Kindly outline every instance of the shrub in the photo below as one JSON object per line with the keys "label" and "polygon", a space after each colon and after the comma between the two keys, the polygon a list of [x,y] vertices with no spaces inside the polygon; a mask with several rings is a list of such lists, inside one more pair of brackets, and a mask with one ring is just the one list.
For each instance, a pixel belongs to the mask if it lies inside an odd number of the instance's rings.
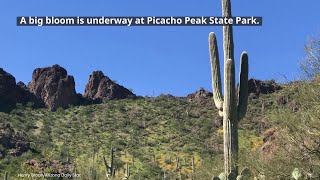
{"label": "shrub", "polygon": [[306,75],[309,78],[315,78],[315,76],[320,74],[320,34],[316,35],[318,36],[310,36],[305,46],[306,55],[305,60],[302,61],[300,65],[302,70]]}

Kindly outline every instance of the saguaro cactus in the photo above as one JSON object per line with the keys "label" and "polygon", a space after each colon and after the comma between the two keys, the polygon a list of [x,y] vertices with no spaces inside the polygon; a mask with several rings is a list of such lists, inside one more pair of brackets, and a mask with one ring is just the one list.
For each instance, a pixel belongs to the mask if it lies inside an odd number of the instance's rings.
{"label": "saguaro cactus", "polygon": [[[212,83],[214,102],[219,111],[219,115],[223,117],[224,151],[224,172],[226,179],[230,179],[238,174],[238,123],[245,115],[247,109],[248,95],[248,56],[246,52],[242,53],[241,57],[240,84],[236,95],[235,78],[234,49],[232,25],[227,25],[223,27],[224,69],[224,98],[222,92],[220,68],[219,56],[217,42],[215,34],[212,31],[209,35],[209,45],[212,76]],[[222,13],[223,17],[231,17],[231,4],[230,0],[222,0]]]}
{"label": "saguaro cactus", "polygon": [[110,151],[110,165],[108,165],[107,161],[105,156],[103,156],[104,164],[107,172],[107,176],[109,176],[113,177],[115,175],[114,160],[114,155],[115,149],[111,148]]}
{"label": "saguaro cactus", "polygon": [[128,180],[130,176],[130,167],[128,163],[126,163],[125,176],[123,179],[124,180]]}
{"label": "saguaro cactus", "polygon": [[4,176],[4,180],[8,180],[8,172],[6,171]]}

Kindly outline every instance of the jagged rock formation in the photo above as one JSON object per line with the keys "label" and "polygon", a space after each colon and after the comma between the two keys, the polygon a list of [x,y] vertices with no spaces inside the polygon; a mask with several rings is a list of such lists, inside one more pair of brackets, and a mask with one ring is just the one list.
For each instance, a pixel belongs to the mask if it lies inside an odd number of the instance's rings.
{"label": "jagged rock formation", "polygon": [[87,84],[85,89],[84,96],[86,98],[94,100],[99,100],[103,101],[106,100],[119,99],[134,98],[137,96],[136,95],[126,88],[116,83],[104,75],[102,71],[94,71],[90,76]]}
{"label": "jagged rock formation", "polygon": [[255,79],[249,79],[248,82],[248,93],[254,93],[255,95],[266,94],[273,93],[277,91],[282,89],[282,87],[278,84],[275,82],[271,80],[272,81],[263,81]]}
{"label": "jagged rock formation", "polygon": [[0,151],[0,159],[4,157],[7,153],[8,154],[15,156],[18,156],[27,151],[30,149],[30,143],[28,140],[27,135],[23,132],[19,131],[15,131],[12,126],[8,123],[2,123],[4,124],[0,124],[0,144],[5,150]]}
{"label": "jagged rock formation", "polygon": [[36,96],[41,98],[45,104],[46,107],[53,111],[60,107],[65,108],[71,105],[75,105],[79,103],[79,97],[75,90],[75,82],[73,76],[69,76],[66,70],[58,65],[53,65],[52,67],[38,68],[34,70],[32,76],[32,80],[28,86],[31,92],[35,94]]}
{"label": "jagged rock formation", "polygon": [[[282,87],[278,84],[271,80],[272,81],[263,81],[255,79],[254,80],[253,78],[248,80],[248,94],[253,94],[256,96],[260,95],[261,94],[266,94],[273,93],[277,91],[282,89]],[[199,90],[194,93],[187,95],[187,100],[191,102],[197,102],[195,103],[205,104],[212,99],[213,95],[212,93],[208,91],[203,88],[199,88],[201,89]]]}
{"label": "jagged rock formation", "polygon": [[24,84],[26,83],[24,83],[21,81],[20,81],[16,84],[21,88],[27,90],[29,88]]}
{"label": "jagged rock formation", "polygon": [[187,99],[196,101],[199,100],[208,99],[209,97],[209,99],[213,97],[211,96],[213,96],[211,92],[208,91],[203,88],[200,88],[199,90],[194,93],[187,95]]}
{"label": "jagged rock formation", "polygon": [[34,94],[30,92],[28,88],[23,82],[19,81],[17,84],[16,93],[17,102],[22,104],[25,105],[29,103],[31,103],[32,107],[37,108],[44,107],[44,102],[40,99],[42,98],[38,97]]}
{"label": "jagged rock formation", "polygon": [[16,81],[14,77],[10,74],[5,71],[1,68],[0,69],[0,111],[8,111],[13,108],[15,107],[17,101],[16,94]]}
{"label": "jagged rock formation", "polygon": [[33,94],[29,92],[26,86],[21,81],[16,84],[16,81],[14,77],[9,73],[8,73],[1,68],[0,69],[0,111],[3,112],[7,112],[16,107],[16,103],[26,104],[30,102],[31,103],[33,104],[33,107],[39,107],[43,106],[43,105],[42,101]]}
{"label": "jagged rock formation", "polygon": [[187,100],[190,102],[192,102],[203,105],[212,105],[212,99],[213,95],[212,93],[208,91],[203,88],[200,88],[199,90],[194,93],[187,95]]}

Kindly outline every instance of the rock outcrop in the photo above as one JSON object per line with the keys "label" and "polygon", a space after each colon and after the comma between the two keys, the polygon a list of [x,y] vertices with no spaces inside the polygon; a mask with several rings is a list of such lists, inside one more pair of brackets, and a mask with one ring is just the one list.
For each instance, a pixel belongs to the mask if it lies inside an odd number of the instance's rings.
{"label": "rock outcrop", "polygon": [[274,128],[270,128],[264,132],[262,136],[263,138],[263,143],[261,148],[261,152],[263,156],[261,156],[267,159],[271,157],[276,151],[278,147],[276,142],[278,134],[277,130]]}
{"label": "rock outcrop", "polygon": [[89,99],[101,101],[117,99],[135,98],[137,96],[136,95],[126,88],[116,83],[106,76],[104,75],[102,71],[94,71],[90,76],[84,92],[84,97]]}
{"label": "rock outcrop", "polygon": [[[273,93],[277,91],[282,89],[282,87],[278,84],[272,80],[268,81],[263,81],[255,79],[249,79],[248,82],[248,92],[250,95],[251,98],[252,96],[256,98],[261,94],[266,94]],[[187,95],[187,100],[191,102],[195,102],[195,103],[204,105],[205,104],[209,105],[208,104],[213,103],[212,96],[213,98],[213,94],[203,88],[199,88],[201,89],[199,90],[194,93]]]}
{"label": "rock outcrop", "polygon": [[18,86],[22,89],[28,90],[27,89],[29,88],[25,85],[26,84],[21,81],[20,80],[17,84],[17,86]]}
{"label": "rock outcrop", "polygon": [[[40,108],[44,107],[44,103],[40,97],[38,97],[34,94],[30,92],[28,88],[23,82],[19,81],[17,84],[16,93],[17,102],[22,104],[25,105],[30,105],[34,108]],[[31,104],[28,104],[29,103]]]}
{"label": "rock outcrop", "polygon": [[15,156],[18,156],[27,151],[30,149],[30,143],[28,140],[26,133],[19,131],[15,131],[12,126],[8,123],[2,123],[4,124],[0,124],[0,145],[5,149],[0,150],[0,159],[4,157],[7,153],[8,154]]}
{"label": "rock outcrop", "polygon": [[281,86],[272,80],[270,81],[263,81],[255,79],[249,79],[248,84],[248,93],[254,93],[255,95],[266,94],[273,93],[277,91],[282,89]]}
{"label": "rock outcrop", "polygon": [[30,92],[34,93],[36,96],[41,98],[45,104],[46,107],[53,111],[60,107],[65,108],[71,105],[75,105],[79,103],[79,97],[75,90],[75,82],[73,76],[69,76],[66,70],[58,65],[53,65],[52,67],[38,68],[33,71],[32,77],[32,81],[28,85]]}
{"label": "rock outcrop", "polygon": [[194,102],[198,104],[212,104],[212,99],[213,95],[212,93],[208,91],[203,88],[200,88],[199,90],[194,93],[187,95],[187,100],[190,102]]}
{"label": "rock outcrop", "polygon": [[203,88],[200,88],[199,90],[192,94],[189,94],[187,97],[188,99],[193,100],[201,100],[206,99],[210,98],[209,99],[213,97],[213,94],[212,93],[208,91]]}
{"label": "rock outcrop", "polygon": [[1,68],[0,69],[0,111],[3,112],[8,112],[14,108],[16,107],[16,103],[20,103],[26,105],[24,104],[30,103],[35,107],[42,107],[43,105],[42,101],[33,94],[28,91],[28,89],[23,82],[19,81],[16,85],[16,81],[15,78],[9,73],[8,73]]}
{"label": "rock outcrop", "polygon": [[0,111],[5,112],[9,111],[13,108],[14,108],[17,102],[16,94],[16,90],[17,86],[16,85],[16,81],[14,77],[1,68],[0,69]]}

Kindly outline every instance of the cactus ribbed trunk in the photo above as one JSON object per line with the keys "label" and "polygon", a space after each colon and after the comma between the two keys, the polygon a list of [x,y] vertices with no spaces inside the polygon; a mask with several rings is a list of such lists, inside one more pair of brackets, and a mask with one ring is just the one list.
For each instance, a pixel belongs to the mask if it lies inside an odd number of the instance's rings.
{"label": "cactus ribbed trunk", "polygon": [[[226,175],[230,173],[238,174],[237,162],[238,156],[238,125],[236,101],[235,92],[235,74],[234,51],[233,34],[233,30],[232,25],[223,26],[223,36],[224,42],[223,46],[224,50],[224,82],[225,86],[224,93],[225,96],[223,108],[224,110],[223,115],[224,149],[224,169]],[[222,17],[232,17],[231,10],[231,4],[230,0],[222,0]]]}
{"label": "cactus ribbed trunk", "polygon": [[[224,172],[226,179],[234,179],[238,174],[238,123],[245,115],[247,109],[248,93],[247,84],[248,86],[248,57],[245,51],[241,56],[240,83],[238,91],[236,93],[235,76],[234,49],[232,25],[227,25],[223,27],[223,33],[224,67],[224,98],[222,95],[221,76],[217,41],[214,33],[209,33],[209,46],[211,66],[213,95],[214,102],[219,111],[219,115],[223,117],[224,152]],[[222,0],[222,13],[223,17],[232,17],[231,12],[231,0]]]}
{"label": "cactus ribbed trunk", "polygon": [[238,143],[238,131],[237,124],[238,126],[237,109],[235,95],[235,86],[234,68],[232,68],[234,63],[230,58],[226,63],[225,68],[225,76],[224,99],[223,123],[224,143],[224,164],[225,174],[234,173],[236,176],[238,173],[237,163]]}
{"label": "cactus ribbed trunk", "polygon": [[105,156],[103,156],[103,160],[106,170],[106,174],[107,178],[109,176],[113,177],[115,175],[114,160],[114,153],[115,151],[112,147],[110,150],[110,163],[109,165]]}
{"label": "cactus ribbed trunk", "polygon": [[126,167],[125,176],[126,179],[129,179],[130,175],[130,168],[128,163],[126,163]]}

